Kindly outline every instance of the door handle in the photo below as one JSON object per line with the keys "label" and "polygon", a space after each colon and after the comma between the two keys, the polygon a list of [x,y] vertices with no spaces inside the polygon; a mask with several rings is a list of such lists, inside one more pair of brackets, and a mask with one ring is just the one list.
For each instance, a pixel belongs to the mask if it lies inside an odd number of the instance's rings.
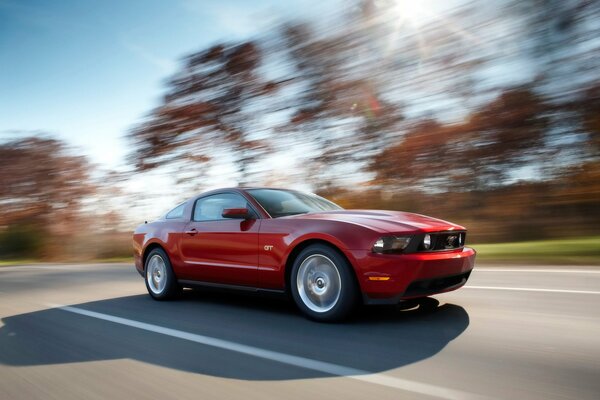
{"label": "door handle", "polygon": [[198,233],[197,229],[193,228],[189,230],[184,231],[186,232],[185,233],[192,236],[197,234]]}

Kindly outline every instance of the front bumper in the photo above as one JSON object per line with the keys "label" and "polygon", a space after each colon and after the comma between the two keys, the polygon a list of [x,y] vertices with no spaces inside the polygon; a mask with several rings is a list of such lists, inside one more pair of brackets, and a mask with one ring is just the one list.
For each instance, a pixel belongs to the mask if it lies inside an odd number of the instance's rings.
{"label": "front bumper", "polygon": [[354,259],[359,284],[363,293],[364,302],[368,304],[395,304],[402,300],[427,296],[457,289],[465,284],[474,266],[475,254],[473,249],[465,247],[461,249],[437,252],[425,252],[405,254],[376,254],[369,251],[351,251],[351,255]]}

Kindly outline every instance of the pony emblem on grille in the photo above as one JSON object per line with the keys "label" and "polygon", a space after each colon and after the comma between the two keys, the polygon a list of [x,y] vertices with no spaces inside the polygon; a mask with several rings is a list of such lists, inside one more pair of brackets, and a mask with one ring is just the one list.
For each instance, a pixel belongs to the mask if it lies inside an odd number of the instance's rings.
{"label": "pony emblem on grille", "polygon": [[446,239],[447,246],[445,247],[455,247],[456,241],[458,238],[458,236],[456,235],[448,235]]}

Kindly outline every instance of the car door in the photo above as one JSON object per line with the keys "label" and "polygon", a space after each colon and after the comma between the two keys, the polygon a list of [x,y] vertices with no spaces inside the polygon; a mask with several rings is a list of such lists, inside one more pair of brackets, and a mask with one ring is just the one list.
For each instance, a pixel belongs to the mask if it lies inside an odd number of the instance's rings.
{"label": "car door", "polygon": [[[185,278],[199,281],[234,285],[257,286],[258,282],[258,239],[260,223],[258,215],[244,197],[238,193],[228,192],[201,197],[195,201],[190,222],[185,226],[185,230],[180,239],[180,252],[185,268]],[[248,208],[254,218],[242,219],[223,218],[222,211],[230,208]]]}

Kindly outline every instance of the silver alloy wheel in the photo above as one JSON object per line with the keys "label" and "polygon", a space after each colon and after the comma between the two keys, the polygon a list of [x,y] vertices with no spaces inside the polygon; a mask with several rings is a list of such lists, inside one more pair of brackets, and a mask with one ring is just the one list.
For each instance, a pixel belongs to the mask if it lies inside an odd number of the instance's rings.
{"label": "silver alloy wheel", "polygon": [[341,278],[337,267],[333,261],[327,257],[321,254],[313,254],[305,259],[299,267],[296,282],[299,295],[305,305],[314,312],[323,313],[332,309],[338,302],[341,292]]}
{"label": "silver alloy wheel", "polygon": [[161,294],[165,288],[167,280],[167,272],[165,262],[161,256],[156,254],[151,257],[148,263],[146,270],[146,279],[149,287],[152,292],[157,295]]}

